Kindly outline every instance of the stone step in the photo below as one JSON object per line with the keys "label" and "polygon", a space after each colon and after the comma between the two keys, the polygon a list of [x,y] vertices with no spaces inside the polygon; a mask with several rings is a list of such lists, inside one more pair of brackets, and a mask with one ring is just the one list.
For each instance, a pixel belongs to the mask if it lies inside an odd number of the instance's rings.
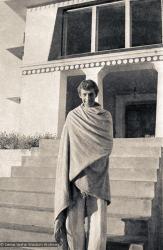
{"label": "stone step", "polygon": [[[128,215],[126,214],[114,214],[108,213],[107,216],[107,234],[114,236],[115,235],[132,237],[136,236],[141,237],[139,236],[147,237],[148,225],[149,217],[141,217],[137,215],[131,215],[128,219]],[[132,222],[135,224],[135,228],[133,232],[133,234],[131,230],[132,230],[131,224],[129,225],[125,223],[128,221]],[[142,236],[141,234],[142,231]],[[140,228],[140,232],[139,230]],[[146,231],[143,231],[144,230]]]}
{"label": "stone step", "polygon": [[[117,156],[115,157],[111,156],[109,160],[109,167],[112,168],[146,168],[154,168],[158,169],[159,165],[159,157],[128,157],[130,156],[125,157],[121,157]],[[22,162],[24,167],[32,166],[35,167],[52,167],[57,164],[57,156],[53,155],[46,156],[42,155],[38,155],[36,156],[26,157],[22,157]]]}
{"label": "stone step", "polygon": [[41,147],[45,145],[54,145],[59,144],[60,140],[60,138],[55,138],[57,139],[40,139],[39,142],[39,146]]}
{"label": "stone step", "polygon": [[14,162],[18,162],[21,161],[21,157],[24,156],[29,156],[31,155],[31,151],[28,149],[9,149],[3,150],[5,149],[0,149],[0,158],[3,162],[3,160],[6,162],[10,163]]}
{"label": "stone step", "polygon": [[145,237],[136,237],[126,236],[108,236],[107,239],[107,245],[106,250],[147,250],[147,238]]}
{"label": "stone step", "polygon": [[[36,233],[43,234],[52,235],[53,231],[53,212],[41,211],[34,211],[22,209],[10,208],[0,208],[0,229],[18,230],[26,232]],[[108,234],[113,235],[124,235],[125,231],[125,223],[118,217],[108,217],[107,232]],[[36,240],[32,238],[31,241],[32,241]],[[50,238],[48,235],[48,239],[51,239]]]}
{"label": "stone step", "polygon": [[[27,230],[27,227],[29,231],[43,232],[48,232],[49,228],[53,229],[54,222],[53,217],[54,219],[54,214],[53,212],[45,211],[47,210],[41,211],[24,209],[12,208],[4,207],[0,207],[0,222],[1,226],[0,227],[2,227],[3,223],[14,224],[22,225],[21,229],[23,230]],[[38,229],[37,227],[43,228],[39,230],[41,231],[38,231]]]}
{"label": "stone step", "polygon": [[[54,214],[53,212],[43,211],[37,211],[24,209],[12,208],[0,207],[0,228],[17,229],[24,231],[36,232],[41,233],[45,233],[49,234],[53,232],[53,218]],[[125,223],[117,217],[110,217],[108,220],[108,231],[107,229],[108,234],[112,234],[112,236],[115,232],[117,235],[123,235],[124,233],[125,227]]]}
{"label": "stone step", "polygon": [[[116,145],[120,145],[120,144],[125,146],[132,145],[141,146],[139,145],[152,146],[162,146],[163,144],[163,139],[161,138],[152,137],[150,138],[145,137],[147,138],[114,138],[113,140],[113,144]],[[51,139],[41,139],[39,142],[39,147],[43,147],[52,146],[50,147],[54,146],[55,147],[56,145],[59,146],[60,139],[55,139],[57,140]]]}
{"label": "stone step", "polygon": [[[161,145],[163,145],[162,141],[157,140],[153,139],[145,139],[145,138],[141,140],[132,139],[132,140],[125,139],[121,139],[115,138],[117,139],[114,139],[113,147],[112,156],[118,155],[127,156],[127,155],[134,156],[134,155],[142,157],[145,156],[155,156],[159,157],[161,155],[160,150]],[[58,152],[59,142],[59,140],[41,140],[40,143],[40,150],[43,150],[44,153],[50,153],[53,149],[53,152]]]}
{"label": "stone step", "polygon": [[[119,156],[124,157],[160,157],[161,155],[161,147],[157,147],[155,146],[151,147],[147,146],[130,146],[130,147],[118,145],[116,146],[114,146],[111,154],[110,157],[115,157]],[[55,150],[55,154],[58,154],[58,149],[52,149],[50,146],[46,148],[40,148],[40,154],[43,155],[53,155]]]}
{"label": "stone step", "polygon": [[114,146],[110,157],[115,157],[119,156],[124,157],[132,157],[130,156],[137,157],[160,157],[161,155],[161,148],[159,147],[150,147],[138,146],[140,147],[132,146],[125,147],[122,145],[117,145],[115,148]]}
{"label": "stone step", "polygon": [[49,149],[58,150],[59,146],[60,140],[48,139],[41,139],[39,142],[39,148],[44,150],[45,149]]}
{"label": "stone step", "polygon": [[[47,210],[45,211],[53,212],[54,208],[54,194],[34,193],[6,191],[0,191],[0,196],[1,198],[0,203],[0,207],[13,208],[31,210],[38,211],[42,211]],[[111,204],[108,208],[108,214],[115,214],[117,217],[117,214],[123,218],[125,217],[134,216],[137,218],[139,216],[149,216],[151,213],[151,200],[147,199],[137,198],[119,197],[114,197],[113,195]]]}
{"label": "stone step", "polygon": [[[132,145],[136,145],[141,146],[139,145],[152,146],[159,146],[163,145],[163,139],[161,138],[152,137],[148,138],[147,137],[145,138],[114,138],[113,140],[113,144],[118,145]],[[55,139],[57,140],[51,139],[41,139],[39,142],[39,147],[43,147],[59,145],[59,143],[60,139]]]}
{"label": "stone step", "polygon": [[51,157],[56,156],[57,158],[58,154],[59,146],[57,149],[53,148],[48,149],[48,150],[38,147],[34,147],[32,148],[31,149],[31,156],[35,156],[39,157],[37,156]]}
{"label": "stone step", "polygon": [[31,155],[35,154],[36,153],[37,154],[39,150],[39,147],[33,147],[29,150],[31,151]]}
{"label": "stone step", "polygon": [[111,202],[111,203],[108,208],[108,213],[115,214],[132,215],[132,217],[135,216],[139,216],[144,217],[151,216],[151,211],[152,203],[151,199],[130,198],[126,197],[114,197]]}
{"label": "stone step", "polygon": [[[33,242],[36,241],[52,241],[53,233],[53,213],[47,213],[47,211],[42,212],[25,210],[23,209],[17,209],[11,208],[13,209],[0,208],[0,212],[3,212],[3,215],[7,216],[4,223],[2,216],[0,216],[0,240],[6,241],[12,241],[13,239],[16,241],[23,241],[25,240]],[[125,223],[118,217],[116,217],[108,216],[107,234],[112,235],[116,235],[123,236],[125,233]],[[15,232],[17,232],[16,236],[14,239],[13,237]],[[41,216],[40,218],[39,220],[39,216]]]}
{"label": "stone step", "polygon": [[[4,212],[2,213],[7,216],[7,221],[6,218],[4,223],[0,216],[0,240],[6,241],[12,241],[13,239],[16,241],[23,241],[25,240],[34,242],[35,241],[50,241],[52,240],[53,232],[53,213],[49,213],[47,217],[47,211],[40,214],[38,211],[36,212],[26,210],[14,209],[12,209],[14,208],[3,211],[1,208],[0,212]],[[114,234],[121,236],[125,234],[125,223],[120,218],[116,217],[108,216],[107,234],[112,235],[116,235]],[[41,216],[39,223],[37,218],[41,215]],[[15,232],[17,232],[16,236],[14,239],[13,237]],[[26,216],[24,220],[23,216]]]}
{"label": "stone step", "polygon": [[154,185],[156,185],[152,182],[138,181],[129,181],[117,180],[114,180],[110,181],[111,192],[111,196],[117,196],[122,197],[124,196],[138,198],[153,198],[154,196]]}
{"label": "stone step", "polygon": [[159,167],[159,158],[153,157],[122,157],[119,156],[115,157],[110,157],[109,162],[109,168],[127,168],[138,168],[138,169],[142,168],[146,168],[150,169],[151,168],[158,169]]}
{"label": "stone step", "polygon": [[[0,241],[3,242],[48,242],[53,244],[53,235],[51,234],[36,233],[19,230],[4,229],[0,228]],[[110,234],[107,238],[107,250],[130,250],[145,250],[145,246],[147,239],[144,237],[139,237],[119,236],[110,236]],[[31,248],[33,247],[23,247],[21,248],[19,247],[20,250],[22,249],[31,250],[37,249],[38,250],[48,250],[57,249],[57,247],[47,247],[49,248],[43,247],[44,248],[37,247]],[[17,249],[14,247],[15,248],[10,247],[10,250],[13,249]]]}
{"label": "stone step", "polygon": [[[119,157],[117,156],[126,157],[160,157],[161,155],[161,147],[157,146],[151,146],[153,147],[140,145],[138,146],[130,145],[132,146],[127,146],[127,143],[124,147],[124,145],[120,145],[116,144],[118,145],[113,146],[113,149],[111,154],[110,157]],[[40,148],[40,154],[46,156],[51,156],[55,154],[59,154],[58,153],[57,145],[55,148],[52,148],[50,145],[44,148]]]}
{"label": "stone step", "polygon": [[[23,247],[22,250],[37,250],[35,249],[40,250],[54,250],[54,249],[58,250],[58,246],[54,247],[36,247],[38,248],[34,247],[35,248],[31,247],[30,248],[28,247],[29,248]],[[15,250],[14,248],[13,250]],[[19,250],[21,250],[20,248]],[[51,244],[50,243],[50,245],[51,245]]]}
{"label": "stone step", "polygon": [[43,150],[38,148],[38,150],[36,150],[32,152],[31,151],[31,156],[32,156],[36,157],[34,156],[41,157],[56,157],[57,159],[58,155],[58,151],[55,151],[55,152],[51,150],[47,151],[49,150]]}
{"label": "stone step", "polygon": [[118,217],[114,217],[113,215],[109,216],[108,214],[107,223],[107,234],[112,235],[117,235],[121,236],[125,234],[125,222],[120,219],[122,218]]}
{"label": "stone step", "polygon": [[[148,235],[150,228],[150,217],[145,217],[135,216],[127,217],[127,215],[122,215],[108,214],[108,227],[109,225],[109,220],[112,216],[113,217],[116,224],[119,225],[120,230],[117,231],[117,226],[111,225],[110,224],[111,228],[109,234],[111,236],[117,235],[122,236],[129,238],[139,237],[148,238],[149,235]],[[133,242],[135,243],[134,240]]]}
{"label": "stone step", "polygon": [[[28,247],[17,247],[19,248],[11,247],[8,249],[13,250],[54,250],[54,249],[58,250],[58,248],[57,244],[52,242],[47,243],[45,242],[44,244],[44,241],[41,245],[40,241],[38,244],[35,240],[35,245],[32,241],[32,246],[31,244],[28,240],[27,244],[25,241],[24,244],[20,242],[21,243],[17,246],[22,245],[22,246],[24,245],[28,245]],[[37,246],[45,245],[46,243],[46,246],[51,245],[49,246],[54,246],[52,247],[39,247]],[[32,247],[33,246],[35,247]]]}
{"label": "stone step", "polygon": [[[53,245],[55,245],[52,247],[34,247],[34,248],[32,247],[28,248],[30,247],[27,248],[25,247],[21,250],[54,250],[54,249],[58,250],[59,249],[57,245],[55,244],[57,243],[52,244],[54,243],[52,242],[53,243],[48,244],[52,246]],[[13,250],[15,250],[14,248]]]}
{"label": "stone step", "polygon": [[[132,157],[127,156],[125,157],[115,156],[110,156],[109,163],[109,167],[112,168],[118,167],[119,168],[146,168],[144,167],[151,168],[158,168],[159,166],[159,157],[138,157],[130,156]],[[37,155],[39,156],[30,156],[32,157],[24,156],[22,158],[22,162],[23,166],[35,166],[35,167],[39,166],[45,167],[47,166],[52,167],[57,164],[57,156],[53,155],[46,157],[48,156],[41,155]]]}
{"label": "stone step", "polygon": [[58,155],[58,151],[54,151],[56,152],[52,151],[54,150],[48,149],[43,150],[45,149],[39,149],[37,152],[33,153],[31,153],[31,156],[35,156],[40,157],[38,156],[43,157],[56,157],[57,159]]}
{"label": "stone step", "polygon": [[[22,250],[54,250],[54,249],[58,250],[59,248],[59,246],[54,242],[49,242],[48,246],[49,245],[54,247],[48,247],[50,246],[47,247],[43,246],[45,247],[40,247],[36,246],[38,245],[37,243],[35,247],[30,247],[30,245],[29,243],[29,247],[23,247]],[[48,245],[47,244],[46,242],[42,245],[46,245],[44,244]],[[15,250],[14,248],[13,250]],[[39,244],[40,246],[40,243]]]}
{"label": "stone step", "polygon": [[8,178],[2,177],[4,178],[0,178],[0,189],[1,191],[5,190],[12,191],[16,191],[21,192],[19,191],[30,192],[34,192],[49,193],[53,193],[54,191],[55,179],[46,179],[26,178]]}
{"label": "stone step", "polygon": [[55,166],[51,167],[33,167],[29,166],[31,167],[12,167],[11,176],[14,177],[24,177],[31,178],[29,177],[42,178],[55,178],[56,168]]}
{"label": "stone step", "polygon": [[131,146],[132,145],[139,146],[141,145],[153,147],[151,146],[162,146],[163,144],[163,139],[161,138],[153,137],[147,138],[147,137],[145,138],[115,138],[113,139],[113,143],[114,145],[118,144],[125,145],[127,144],[129,147],[129,145]]}
{"label": "stone step", "polygon": [[53,211],[54,207],[54,193],[48,194],[50,193],[45,194],[45,193],[34,193],[11,191],[0,191],[0,207],[10,207],[25,208],[31,210],[39,210],[37,211],[44,210]]}
{"label": "stone step", "polygon": [[[19,191],[30,192],[53,193],[54,193],[55,179],[43,178],[24,178],[20,177],[16,178],[15,177],[9,178],[2,177],[1,179],[0,177],[0,190],[2,191],[6,190],[11,191],[16,191],[21,192]],[[154,183],[152,182],[138,181],[134,181],[112,180],[111,182],[110,180],[111,191],[111,195],[114,196],[120,196],[140,198],[153,198],[154,196]]]}
{"label": "stone step", "polygon": [[[23,231],[22,228],[18,229],[11,229],[12,225],[6,223],[6,225],[2,225],[5,227],[3,228],[1,228],[2,226],[0,223],[0,241],[3,242],[53,242],[53,234],[41,233],[32,232],[28,231]],[[8,248],[3,248],[6,249],[10,249]],[[13,228],[15,228],[14,225],[13,226]],[[14,249],[16,249],[15,247]],[[37,249],[36,247],[35,249]]]}
{"label": "stone step", "polygon": [[22,166],[24,167],[28,166],[39,167],[52,167],[57,165],[57,156],[53,155],[54,156],[47,156],[49,157],[41,156],[42,155],[38,156],[24,157],[22,157]]}
{"label": "stone step", "polygon": [[133,217],[124,218],[121,220],[125,222],[125,234],[129,236],[143,236],[148,237],[149,229],[150,217],[136,217],[136,215],[133,219]]}
{"label": "stone step", "polygon": [[[157,180],[157,172],[154,168],[147,169],[149,168],[120,168],[116,167],[118,168],[110,168],[109,171],[110,180],[124,180],[143,181],[152,181],[156,182]],[[38,167],[40,168],[34,167],[12,167],[11,175],[14,177],[26,177],[31,178],[29,177],[44,178],[55,178],[56,168],[55,166],[51,167]]]}
{"label": "stone step", "polygon": [[109,171],[110,180],[121,180],[138,181],[149,181],[156,182],[157,180],[157,170],[153,168],[147,169],[149,168],[120,168],[116,167],[118,168],[110,168]]}
{"label": "stone step", "polygon": [[[19,241],[19,243],[13,244],[11,241],[11,244],[7,242],[7,243],[4,244],[7,245],[14,245],[19,247],[8,247],[9,250],[54,250],[54,249],[58,250],[58,246],[55,245],[57,244],[52,242],[46,243],[42,242],[44,243],[40,244],[42,243],[37,243],[36,240],[34,245],[33,241],[31,246],[31,243],[29,242],[26,243],[26,242],[23,243]],[[54,246],[52,247],[37,247],[43,245],[44,245],[46,244],[46,246],[51,245],[49,246]],[[19,246],[23,246],[24,244],[24,246],[29,245],[28,247],[21,247]],[[32,247],[33,244],[34,247]],[[34,246],[35,244],[36,246]],[[5,248],[6,250],[6,247]]]}
{"label": "stone step", "polygon": [[59,147],[60,140],[48,139],[41,139],[39,142],[39,146],[36,150],[36,148],[32,148],[31,153],[32,156],[47,156],[45,157],[50,156],[55,156],[53,155],[57,156],[58,155]]}

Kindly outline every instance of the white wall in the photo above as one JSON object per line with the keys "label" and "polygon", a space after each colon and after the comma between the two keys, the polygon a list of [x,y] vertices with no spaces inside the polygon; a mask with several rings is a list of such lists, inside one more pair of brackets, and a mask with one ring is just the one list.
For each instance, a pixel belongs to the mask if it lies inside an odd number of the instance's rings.
{"label": "white wall", "polygon": [[20,120],[21,118],[20,127],[20,132],[27,135],[42,134],[48,133],[55,134],[57,133],[58,120],[59,104],[59,94],[60,82],[57,77],[57,73],[61,72],[52,72],[48,73],[23,76],[22,82],[23,88],[22,94],[21,113]]}
{"label": "white wall", "polygon": [[50,4],[52,5],[48,5],[36,8],[31,8],[27,10],[26,26],[25,37],[25,41],[24,60],[24,64],[30,64],[35,63],[46,62],[48,59],[54,28],[57,10],[57,6]]}
{"label": "white wall", "polygon": [[11,101],[10,101],[5,98],[19,97],[21,93],[21,87],[20,66],[22,65],[22,61],[8,51],[6,49],[16,47],[23,45],[23,38],[25,26],[25,22],[12,10],[6,5],[4,1],[0,1],[0,132],[5,131],[9,132],[14,131],[18,132],[19,126],[19,115],[20,105]]}
{"label": "white wall", "polygon": [[14,102],[6,99],[2,97],[0,97],[0,132],[6,131],[7,133],[14,132],[18,133],[19,131],[20,112],[20,104]]}
{"label": "white wall", "polygon": [[11,175],[11,167],[14,166],[21,166],[22,156],[29,156],[31,155],[31,151],[29,150],[22,150],[18,149],[10,150],[6,150],[2,149],[4,150],[0,150],[0,177],[10,177]]}

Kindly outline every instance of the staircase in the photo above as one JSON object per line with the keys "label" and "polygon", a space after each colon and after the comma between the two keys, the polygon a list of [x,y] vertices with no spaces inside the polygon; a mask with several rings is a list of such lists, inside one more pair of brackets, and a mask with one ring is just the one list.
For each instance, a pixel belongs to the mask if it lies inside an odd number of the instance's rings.
{"label": "staircase", "polygon": [[[112,202],[108,209],[108,231],[107,250],[155,250],[158,243],[158,231],[160,218],[159,217],[160,210],[158,205],[161,195],[159,177],[160,170],[159,167],[159,159],[161,156],[161,140],[152,138],[145,139],[115,139],[112,153],[110,157],[109,168]],[[53,242],[53,205],[55,178],[55,171],[59,141],[57,140],[41,140],[39,147],[31,149],[31,156],[22,156],[22,167],[12,166],[12,177],[8,178],[0,178],[0,242],[10,241],[31,242]],[[47,248],[33,248],[31,247],[27,249],[45,249]],[[49,247],[48,249],[55,249]]]}

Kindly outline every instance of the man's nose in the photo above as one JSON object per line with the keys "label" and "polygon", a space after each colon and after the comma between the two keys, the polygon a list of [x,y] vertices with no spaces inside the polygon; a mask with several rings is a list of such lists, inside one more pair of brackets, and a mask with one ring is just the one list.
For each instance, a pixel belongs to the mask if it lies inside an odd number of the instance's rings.
{"label": "man's nose", "polygon": [[86,95],[86,100],[90,100],[91,96],[90,95]]}

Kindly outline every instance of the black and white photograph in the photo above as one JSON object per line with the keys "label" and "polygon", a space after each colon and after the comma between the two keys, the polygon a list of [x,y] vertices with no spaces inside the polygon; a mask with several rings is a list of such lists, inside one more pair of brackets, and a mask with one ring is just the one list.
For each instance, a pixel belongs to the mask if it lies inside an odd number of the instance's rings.
{"label": "black and white photograph", "polygon": [[0,0],[0,250],[163,250],[163,0]]}

